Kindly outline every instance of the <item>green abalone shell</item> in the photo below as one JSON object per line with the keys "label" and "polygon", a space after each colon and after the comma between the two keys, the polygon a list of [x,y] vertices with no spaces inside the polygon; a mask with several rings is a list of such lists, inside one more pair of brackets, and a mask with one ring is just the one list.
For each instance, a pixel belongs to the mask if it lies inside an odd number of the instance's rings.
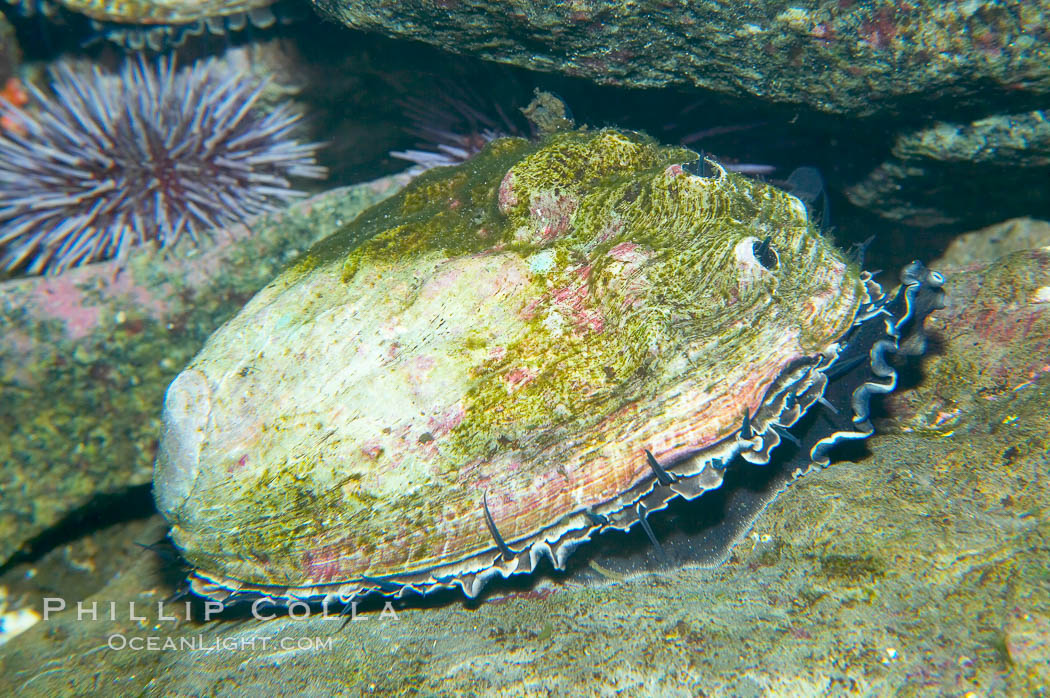
{"label": "green abalone shell", "polygon": [[728,173],[708,160],[711,177],[691,174],[697,154],[628,132],[579,130],[554,134],[537,143],[502,138],[462,166],[432,170],[304,255],[217,332],[168,389],[155,481],[156,502],[172,526],[172,538],[192,566],[194,590],[213,597],[246,590],[288,598],[410,588],[421,591],[457,584],[474,595],[489,577],[531,571],[545,554],[559,567],[570,551],[600,528],[629,528],[643,510],[677,495],[693,497],[720,484],[724,465],[735,455],[763,463],[779,441],[777,425],[790,426],[821,396],[840,344],[873,285],[809,220],[800,200],[765,183]]}
{"label": "green abalone shell", "polygon": [[272,4],[276,0],[54,0],[59,4],[70,10],[83,14],[94,19],[103,21],[146,25],[155,24],[181,24],[213,17],[218,17],[246,13]]}
{"label": "green abalone shell", "polygon": [[62,9],[87,16],[95,29],[110,40],[134,51],[149,49],[153,51],[165,51],[181,45],[189,36],[198,36],[205,32],[222,35],[230,31],[238,31],[250,25],[262,29],[271,26],[279,20],[272,7],[278,0],[7,0],[26,15],[40,13],[49,18],[60,16]]}

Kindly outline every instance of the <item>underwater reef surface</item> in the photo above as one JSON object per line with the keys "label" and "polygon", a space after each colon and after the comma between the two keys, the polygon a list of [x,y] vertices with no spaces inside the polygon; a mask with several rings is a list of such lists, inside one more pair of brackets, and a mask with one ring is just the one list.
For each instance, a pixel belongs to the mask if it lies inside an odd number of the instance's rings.
{"label": "underwater reef surface", "polygon": [[15,36],[14,29],[4,16],[0,13],[0,95],[10,99],[3,89],[8,81],[13,75],[21,59],[21,52]]}
{"label": "underwater reef surface", "polygon": [[938,264],[947,269],[953,269],[986,265],[988,260],[994,260],[1010,253],[1036,248],[1050,246],[1050,223],[1029,217],[1008,220],[979,230],[957,235],[938,259]]}
{"label": "underwater reef surface", "polygon": [[216,328],[235,313],[291,259],[403,185],[406,179],[396,176],[329,192],[216,234],[211,242],[197,249],[187,238],[166,251],[149,245],[131,255],[122,270],[118,261],[87,265],[54,277],[31,277],[0,282],[0,431],[6,435],[0,446],[0,565],[45,529],[74,514],[94,496],[150,482],[160,427],[160,409],[167,386]]}
{"label": "underwater reef surface", "polygon": [[[892,156],[845,190],[846,197],[854,204],[886,219],[920,227],[956,224],[963,220],[969,223],[991,223],[997,210],[1031,211],[1045,204],[1046,183],[1050,178],[1050,111],[1034,110],[1021,113],[995,114],[967,123],[937,122],[919,129],[903,129],[896,137],[891,150]],[[959,206],[966,199],[976,203],[969,206]]]}
{"label": "underwater reef surface", "polygon": [[[972,421],[974,415],[1015,400],[1024,403],[1029,392],[1037,393],[1050,377],[1050,245],[1050,223],[1021,219],[961,236],[948,249],[939,268],[950,281],[944,307],[926,323],[932,339],[932,350],[922,361],[922,380],[913,389],[886,397],[901,428],[965,440],[981,438]],[[1050,442],[1044,437],[1024,446],[1027,451],[1043,449],[1044,456]],[[1018,415],[993,428],[1008,431],[1022,416]],[[999,252],[993,263],[983,262],[975,254]],[[1021,247],[1026,243],[1042,246]]]}
{"label": "underwater reef surface", "polygon": [[[1050,248],[1015,248],[1023,233],[1047,224],[1019,221],[967,236],[945,261],[930,265],[945,272],[948,306],[928,321],[932,354],[916,365],[911,385],[894,396],[867,451],[799,480],[774,502],[723,565],[713,569],[670,568],[658,574],[625,578],[599,570],[496,588],[475,606],[454,595],[433,603],[398,605],[396,620],[376,605],[359,609],[358,620],[308,619],[177,621],[159,619],[157,602],[170,597],[182,573],[160,556],[127,543],[157,540],[165,530],[158,516],[113,527],[0,574],[0,585],[25,598],[68,595],[75,602],[71,571],[98,564],[99,574],[75,588],[100,606],[99,621],[77,620],[75,606],[33,626],[0,649],[0,692],[58,693],[120,689],[129,692],[298,694],[302,691],[406,694],[528,692],[616,691],[719,696],[860,694],[875,695],[1032,695],[1050,685],[1050,584],[1045,567],[1050,539],[1050,413],[1050,375],[1031,360],[1046,356],[1050,327]],[[107,650],[107,646],[150,637],[198,642],[199,651]],[[109,602],[136,602],[137,621],[121,610],[109,621]]]}
{"label": "underwater reef surface", "polygon": [[1050,25],[1050,5],[1045,0],[963,1],[919,0],[899,4],[876,0],[764,0],[760,2],[699,3],[674,0],[539,2],[532,0],[495,1],[367,0],[312,0],[322,12],[349,26],[432,43],[447,50],[535,69],[585,77],[608,84],[633,87],[692,86],[728,93],[746,92],[772,101],[804,103],[830,112],[860,114],[899,109],[909,102],[943,100],[981,103],[1004,91],[1046,94],[1050,89],[1046,26]]}

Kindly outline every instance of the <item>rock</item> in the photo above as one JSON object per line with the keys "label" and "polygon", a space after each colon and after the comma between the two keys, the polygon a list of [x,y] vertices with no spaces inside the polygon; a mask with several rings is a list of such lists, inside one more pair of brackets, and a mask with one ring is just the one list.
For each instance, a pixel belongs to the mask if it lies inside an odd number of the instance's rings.
{"label": "rock", "polygon": [[921,129],[904,132],[896,137],[891,156],[863,179],[847,188],[844,193],[851,202],[884,218],[916,226],[925,227],[954,223],[961,219],[986,223],[1023,211],[1041,210],[1045,189],[1043,183],[1050,174],[1050,120],[1046,111],[1031,111],[1026,113],[994,115],[966,124],[938,122]]}
{"label": "rock", "polygon": [[957,236],[948,246],[944,253],[936,261],[937,268],[955,269],[976,265],[985,265],[1009,253],[1035,248],[1050,246],[1050,223],[1032,218],[1019,218],[996,224],[983,229]]}
{"label": "rock", "polygon": [[1050,5],[1045,1],[972,2],[925,0],[891,4],[880,0],[728,3],[694,3],[645,0],[627,3],[604,0],[577,0],[561,3],[479,0],[473,2],[416,0],[393,3],[377,0],[312,0],[323,13],[347,25],[434,44],[444,49],[538,70],[559,72],[632,88],[685,85],[730,93],[746,92],[775,101],[807,104],[829,112],[859,114],[903,108],[912,101],[983,102],[1006,90],[1045,94],[1050,88],[1045,27],[1050,21]]}
{"label": "rock", "polygon": [[[977,425],[987,424],[994,432],[1008,428],[1022,416],[1016,411],[1003,416],[1009,421],[997,425],[989,423],[985,414],[1042,389],[1050,373],[1050,246],[1009,251],[1023,244],[1038,244],[1050,234],[1050,226],[1041,221],[1014,221],[963,236],[950,247],[943,259],[930,265],[945,274],[946,307],[935,314],[926,324],[934,347],[923,361],[921,382],[910,389],[888,396],[887,403],[899,427],[966,441],[988,438]],[[1039,448],[1034,444],[1022,444],[1025,451]],[[1015,455],[1005,454],[1001,457],[1011,459]]]}
{"label": "rock", "polygon": [[960,124],[940,122],[919,131],[902,134],[897,140],[893,150],[894,156],[909,160],[923,158],[946,162],[995,163],[1019,167],[1050,167],[1050,121],[1045,111],[1032,111],[1020,114],[999,115],[981,119],[970,124]]}
{"label": "rock", "polygon": [[1011,621],[1007,627],[1005,640],[1010,659],[1018,668],[1018,672],[1026,679],[1026,683],[1033,688],[1050,686],[1050,617],[1044,614],[1027,612],[1019,608],[1013,611]]}
{"label": "rock", "polygon": [[399,189],[405,179],[396,177],[325,193],[278,213],[223,232],[197,249],[186,241],[169,250],[136,249],[122,271],[114,261],[77,268],[59,276],[16,279],[0,283],[0,431],[5,435],[0,444],[0,562],[5,561],[34,537],[99,494],[150,482],[164,391],[177,372],[197,352],[207,337],[300,251],[352,219],[359,211]]}

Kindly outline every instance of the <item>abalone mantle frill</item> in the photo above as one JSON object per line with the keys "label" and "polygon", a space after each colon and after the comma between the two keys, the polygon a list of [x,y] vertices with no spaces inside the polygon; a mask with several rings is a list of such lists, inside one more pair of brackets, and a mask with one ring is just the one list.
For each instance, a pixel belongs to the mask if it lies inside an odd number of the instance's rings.
{"label": "abalone mantle frill", "polygon": [[128,0],[124,2],[103,2],[99,0],[53,0],[66,8],[83,14],[98,20],[146,25],[163,24],[178,24],[211,18],[250,12],[258,8],[272,4],[275,0]]}
{"label": "abalone mantle frill", "polygon": [[879,323],[867,366],[884,379],[857,387],[852,428],[828,434],[809,451],[818,462],[834,440],[868,436],[867,394],[892,388],[894,377],[882,354],[897,347],[898,327],[910,314],[907,293],[894,316],[879,288],[810,224],[801,201],[773,187],[722,171],[700,178],[681,166],[698,156],[630,133],[605,130],[559,133],[540,142],[500,139],[464,166],[433,170],[303,256],[216,333],[167,391],[154,495],[190,565],[193,590],[216,599],[249,592],[287,598],[427,591],[457,585],[474,596],[491,576],[530,572],[545,555],[560,569],[573,549],[604,528],[626,529],[677,495],[692,498],[720,485],[725,467],[734,457],[765,464],[785,433],[823,394],[847,336]]}

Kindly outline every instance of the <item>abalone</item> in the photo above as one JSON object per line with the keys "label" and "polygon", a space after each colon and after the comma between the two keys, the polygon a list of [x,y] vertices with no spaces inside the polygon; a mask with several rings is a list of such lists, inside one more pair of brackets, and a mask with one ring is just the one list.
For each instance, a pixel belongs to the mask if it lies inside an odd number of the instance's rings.
{"label": "abalone", "polygon": [[38,12],[50,18],[64,10],[89,17],[97,30],[113,41],[133,50],[149,49],[159,51],[178,46],[189,36],[196,36],[206,32],[223,35],[229,31],[239,31],[249,25],[261,28],[270,27],[278,20],[271,7],[277,0],[124,0],[117,2],[106,0],[7,0],[12,4],[17,5],[23,14],[30,15]]}
{"label": "abalone", "polygon": [[529,572],[546,556],[560,569],[574,549],[603,529],[628,529],[675,497],[694,498],[719,485],[729,464],[766,463],[790,430],[842,375],[852,374],[843,422],[806,443],[807,460],[823,463],[836,440],[869,436],[868,395],[893,388],[896,374],[884,359],[898,348],[903,329],[936,304],[917,312],[916,294],[939,286],[939,276],[913,264],[893,299],[810,222],[803,202],[772,186],[732,173],[686,149],[662,146],[640,134],[606,129],[559,132],[538,142],[500,138],[463,166],[434,169],[305,254],[217,331],[167,390],[154,492],[175,543],[192,567],[191,588],[208,597],[349,598],[370,591],[399,595],[456,586],[475,596],[489,578]]}
{"label": "abalone", "polygon": [[58,0],[64,7],[98,20],[139,24],[179,24],[196,21],[208,17],[217,17],[247,13],[270,4],[275,0],[137,0],[120,3],[105,2],[98,0]]}

